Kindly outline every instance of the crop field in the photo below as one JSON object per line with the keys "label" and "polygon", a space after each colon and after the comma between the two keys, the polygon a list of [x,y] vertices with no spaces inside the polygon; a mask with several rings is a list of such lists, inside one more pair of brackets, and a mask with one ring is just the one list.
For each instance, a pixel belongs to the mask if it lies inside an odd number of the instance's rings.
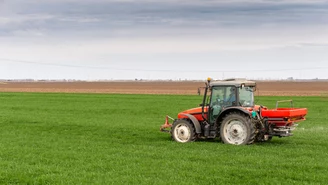
{"label": "crop field", "polygon": [[202,96],[186,95],[87,94],[43,93],[21,93],[1,92],[0,100],[0,184],[326,184],[328,180],[328,100],[324,97],[294,97],[262,96],[256,97],[256,103],[273,108],[276,100],[293,99],[295,107],[304,107],[308,108],[307,120],[299,124],[292,137],[282,138],[274,138],[269,142],[243,146],[226,145],[217,140],[205,140],[183,144],[172,141],[169,134],[159,132],[159,126],[164,123],[165,114],[176,118],[177,113],[183,110],[197,106],[201,101]]}

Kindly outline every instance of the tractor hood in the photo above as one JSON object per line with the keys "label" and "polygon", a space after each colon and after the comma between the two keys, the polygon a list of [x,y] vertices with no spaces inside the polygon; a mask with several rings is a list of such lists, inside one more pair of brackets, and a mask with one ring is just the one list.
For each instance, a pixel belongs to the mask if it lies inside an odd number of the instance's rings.
{"label": "tractor hood", "polygon": [[[198,107],[194,108],[182,111],[183,112],[178,113],[178,119],[188,118],[189,117],[185,115],[188,114],[193,116],[199,121],[204,121],[202,114],[202,107]],[[257,105],[253,107],[245,107],[243,108],[251,113],[254,110],[258,111],[258,110],[260,106]],[[204,109],[204,116],[207,120],[208,118],[208,106],[205,106]],[[266,107],[263,108],[266,109]]]}
{"label": "tractor hood", "polygon": [[[202,107],[198,107],[190,109],[180,112],[179,114],[178,112],[178,119],[185,118],[186,118],[188,117],[184,115],[186,114],[189,114],[195,116],[193,117],[197,117],[195,118],[200,121],[203,120],[202,113]],[[205,108],[204,106],[205,118],[207,118],[207,116],[208,106],[206,106]]]}

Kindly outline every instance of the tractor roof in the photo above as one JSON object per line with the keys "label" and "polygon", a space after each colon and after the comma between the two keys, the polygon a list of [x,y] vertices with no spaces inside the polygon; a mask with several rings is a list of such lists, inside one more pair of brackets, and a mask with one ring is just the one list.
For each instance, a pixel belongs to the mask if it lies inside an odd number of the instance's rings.
{"label": "tractor roof", "polygon": [[210,82],[210,86],[233,86],[240,87],[243,83],[246,86],[256,86],[256,82],[247,80],[245,79],[224,79],[226,80],[216,81],[212,81]]}

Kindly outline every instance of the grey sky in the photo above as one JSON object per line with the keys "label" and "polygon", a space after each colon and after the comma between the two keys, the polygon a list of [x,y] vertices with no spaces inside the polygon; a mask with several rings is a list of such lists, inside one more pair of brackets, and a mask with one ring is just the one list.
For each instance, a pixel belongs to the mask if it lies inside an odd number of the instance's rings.
{"label": "grey sky", "polygon": [[178,2],[171,0],[140,0],[136,1],[130,0],[119,1],[109,0],[99,0],[95,2],[90,0],[20,0],[0,0],[0,78],[73,79],[180,79],[204,79],[208,76],[215,78],[240,77],[253,78],[266,78],[277,79],[292,76],[296,78],[328,78],[328,1],[304,0],[297,1],[243,0],[224,1],[212,0],[183,0]]}

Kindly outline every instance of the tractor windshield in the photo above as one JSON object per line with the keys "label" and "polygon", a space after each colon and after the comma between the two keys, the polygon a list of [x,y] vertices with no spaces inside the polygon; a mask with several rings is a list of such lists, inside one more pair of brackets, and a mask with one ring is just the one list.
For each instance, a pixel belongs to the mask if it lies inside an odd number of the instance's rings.
{"label": "tractor windshield", "polygon": [[244,87],[239,89],[239,101],[241,106],[248,107],[254,106],[254,87]]}
{"label": "tractor windshield", "polygon": [[211,106],[216,105],[225,106],[223,107],[232,106],[236,106],[237,102],[236,101],[236,87],[232,86],[219,86],[215,87],[212,87],[212,93],[211,102]]}

